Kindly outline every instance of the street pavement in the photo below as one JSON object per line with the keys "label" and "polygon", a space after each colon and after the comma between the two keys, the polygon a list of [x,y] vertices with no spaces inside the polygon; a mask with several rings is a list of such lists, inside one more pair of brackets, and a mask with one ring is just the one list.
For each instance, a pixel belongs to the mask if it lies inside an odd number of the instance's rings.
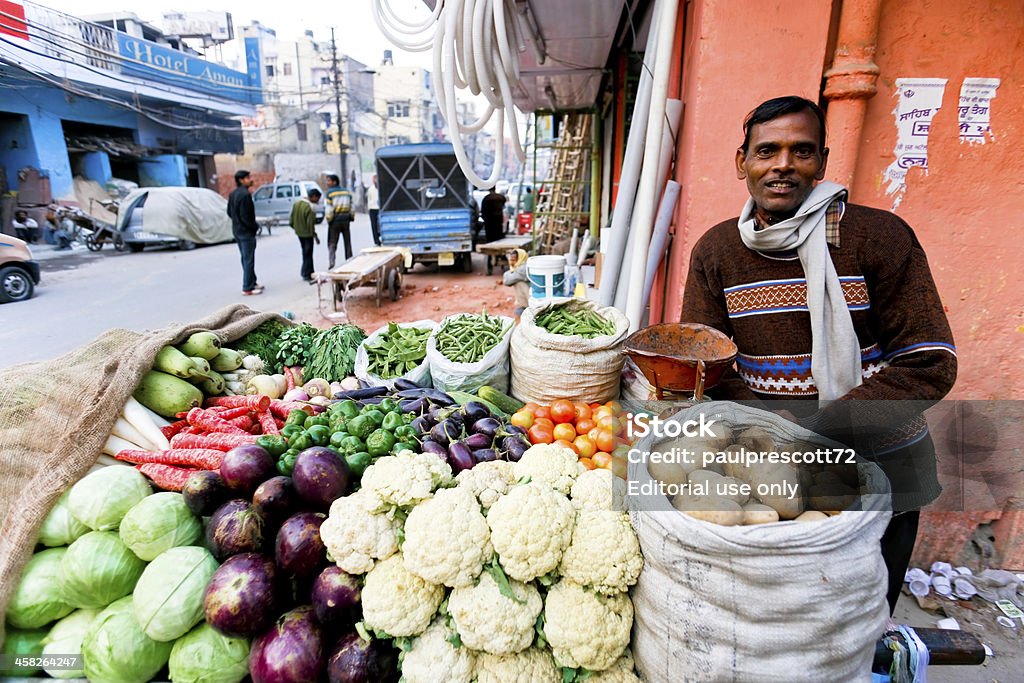
{"label": "street pavement", "polygon": [[[284,313],[316,305],[316,289],[300,279],[301,252],[298,240],[286,225],[258,238],[255,265],[259,282],[267,288],[261,296],[242,296],[239,251],[234,243],[204,246],[188,251],[169,248],[150,248],[140,253],[117,253],[108,245],[96,253],[77,246],[72,251],[57,251],[49,245],[33,246],[33,255],[41,263],[42,281],[29,301],[0,305],[0,367],[53,358],[87,343],[109,329],[121,327],[141,332],[194,321],[226,306],[241,303],[257,310]],[[351,227],[354,251],[373,245],[368,216],[358,213]],[[327,270],[326,223],[316,228],[322,242],[315,248],[314,267],[318,270]],[[344,261],[343,245],[339,243],[337,262]]]}

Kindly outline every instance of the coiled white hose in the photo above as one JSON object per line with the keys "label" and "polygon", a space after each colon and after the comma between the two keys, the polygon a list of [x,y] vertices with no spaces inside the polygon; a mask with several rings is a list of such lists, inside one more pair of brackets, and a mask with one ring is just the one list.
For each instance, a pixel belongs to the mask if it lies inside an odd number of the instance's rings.
{"label": "coiled white hose", "polygon": [[[520,140],[516,111],[512,97],[512,87],[519,82],[518,46],[523,43],[512,0],[437,0],[431,16],[419,22],[409,22],[396,15],[385,0],[373,0],[374,19],[383,34],[399,48],[410,51],[433,50],[432,82],[439,110],[446,123],[458,162],[467,178],[478,188],[493,188],[500,175],[504,159],[506,125],[517,157],[522,161],[526,156]],[[499,134],[493,168],[486,179],[477,174],[466,153],[461,136],[479,132],[496,115]],[[475,121],[464,124],[458,120],[455,89],[467,89],[474,95],[482,95],[488,102],[487,110]]]}

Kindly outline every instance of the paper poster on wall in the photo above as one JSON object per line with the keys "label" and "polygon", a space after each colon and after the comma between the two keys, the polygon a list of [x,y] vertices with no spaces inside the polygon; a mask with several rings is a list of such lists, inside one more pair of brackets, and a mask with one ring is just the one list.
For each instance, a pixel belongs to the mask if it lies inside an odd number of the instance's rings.
{"label": "paper poster on wall", "polygon": [[895,160],[884,171],[883,179],[888,182],[886,193],[895,196],[892,209],[894,212],[901,202],[906,188],[906,178],[908,170],[913,167],[922,167],[927,174],[927,150],[929,129],[933,118],[940,108],[947,80],[938,78],[902,78],[896,80],[895,95],[899,98],[897,106],[893,111],[898,135],[894,150]]}
{"label": "paper poster on wall", "polygon": [[1000,78],[983,78],[971,77],[964,79],[960,92],[958,110],[959,135],[961,143],[978,144],[984,144],[988,138],[993,136],[990,125],[990,101],[996,97],[996,91],[1000,84]]}

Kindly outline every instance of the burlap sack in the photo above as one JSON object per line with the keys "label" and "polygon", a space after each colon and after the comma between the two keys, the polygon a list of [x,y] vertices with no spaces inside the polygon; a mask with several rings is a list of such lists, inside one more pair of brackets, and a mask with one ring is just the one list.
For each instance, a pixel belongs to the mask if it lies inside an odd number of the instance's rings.
{"label": "burlap sack", "polygon": [[621,353],[622,343],[628,334],[629,322],[625,315],[613,307],[595,307],[595,311],[615,324],[615,333],[590,339],[575,335],[569,336],[550,333],[533,322],[539,309],[529,308],[522,313],[519,325],[513,330],[510,349],[511,371],[511,394],[521,401],[548,404],[563,397],[574,401],[604,402],[618,397],[621,371],[625,357]]}
{"label": "burlap sack", "polygon": [[[123,329],[111,329],[85,346],[53,360],[23,364],[0,371],[0,573],[0,615],[4,614],[9,600],[20,579],[22,568],[32,554],[40,525],[61,494],[86,473],[95,462],[123,406],[163,345],[183,342],[193,331],[213,330],[226,342],[237,339],[268,319],[281,319],[276,314],[256,312],[240,304],[223,309],[204,319],[143,334]],[[4,637],[3,622],[0,618],[0,645]]]}
{"label": "burlap sack", "polygon": [[[629,468],[630,494],[626,499],[645,559],[644,569],[631,594],[636,612],[632,647],[638,671],[647,683],[691,682],[778,683],[869,680],[876,639],[881,636],[887,619],[886,572],[878,543],[890,517],[888,481],[878,467],[867,462],[859,469],[868,491],[876,493],[860,497],[862,510],[845,512],[824,522],[725,527],[699,521],[673,509],[666,496],[634,495],[651,480],[645,463],[633,461]],[[727,424],[763,427],[781,443],[799,441],[826,447],[839,446],[770,413],[726,402],[708,402],[679,412],[677,420],[696,419],[699,412],[722,415]],[[642,453],[661,450],[654,437],[647,437],[634,446]]]}

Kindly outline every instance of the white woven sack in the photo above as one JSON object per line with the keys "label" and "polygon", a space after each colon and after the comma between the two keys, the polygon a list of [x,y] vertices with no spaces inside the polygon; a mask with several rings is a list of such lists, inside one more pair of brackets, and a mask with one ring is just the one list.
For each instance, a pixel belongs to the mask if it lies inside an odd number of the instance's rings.
{"label": "white woven sack", "polygon": [[533,401],[543,405],[561,398],[590,402],[604,402],[618,397],[620,377],[624,359],[621,351],[622,343],[628,333],[629,321],[617,308],[593,306],[593,310],[615,324],[615,333],[587,339],[578,335],[562,335],[550,333],[533,323],[538,309],[529,308],[524,311],[512,335],[510,354],[512,375],[511,394],[524,402]]}
{"label": "white woven sack", "polygon": [[[506,316],[489,316],[501,320],[505,331],[499,343],[491,349],[476,363],[461,363],[451,361],[438,351],[436,345],[436,333],[444,325],[443,320],[428,340],[427,357],[430,367],[431,378],[434,388],[443,391],[455,391],[474,392],[482,386],[490,386],[504,393],[508,391],[510,369],[509,364],[509,348],[514,319]],[[457,314],[449,318],[457,318],[468,314]]]}
{"label": "white woven sack", "polygon": [[[354,374],[356,378],[365,382],[371,386],[385,386],[392,390],[396,378],[385,379],[369,372],[369,358],[364,346],[374,341],[388,331],[389,326],[385,325],[375,331],[359,344],[354,363]],[[401,377],[423,387],[429,387],[431,383],[429,360],[425,357],[421,364]],[[398,327],[434,330],[438,326],[436,322],[429,320],[421,320],[409,323],[400,323]]]}
{"label": "white woven sack", "polygon": [[[664,496],[629,497],[630,512],[646,562],[632,596],[636,612],[632,645],[637,668],[646,683],[700,683],[716,681],[772,683],[869,681],[876,639],[882,635],[888,615],[885,566],[878,543],[890,518],[888,482],[877,466],[866,462],[860,471],[873,495],[861,497],[862,511],[848,511],[824,521],[809,523],[784,522],[764,525],[727,527],[700,521],[675,510]],[[727,402],[709,402],[680,411],[675,418],[685,420],[717,413],[728,424],[763,427],[781,442],[800,441],[833,448],[841,446],[770,413]],[[630,463],[629,480],[640,485],[651,481],[645,464]],[[656,439],[650,435],[635,446],[643,453],[651,450]]]}

